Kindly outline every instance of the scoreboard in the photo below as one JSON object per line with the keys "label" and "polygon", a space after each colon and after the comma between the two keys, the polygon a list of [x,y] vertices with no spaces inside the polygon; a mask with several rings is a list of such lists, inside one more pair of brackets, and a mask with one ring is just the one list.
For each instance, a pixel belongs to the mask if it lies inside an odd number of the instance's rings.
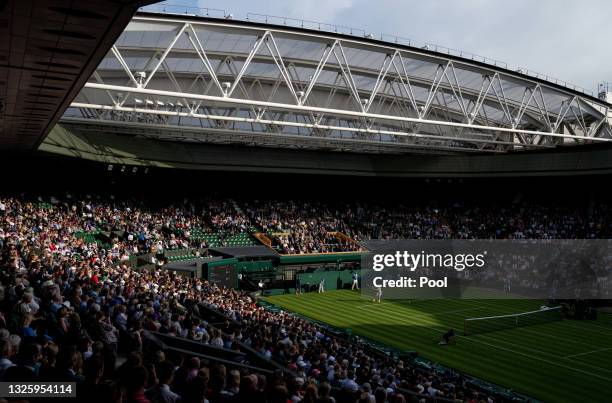
{"label": "scoreboard", "polygon": [[[211,262],[205,264],[205,277],[209,281],[221,286],[232,288],[237,288],[237,273],[235,259],[226,259],[225,261]],[[227,260],[231,260],[231,262],[227,262]]]}

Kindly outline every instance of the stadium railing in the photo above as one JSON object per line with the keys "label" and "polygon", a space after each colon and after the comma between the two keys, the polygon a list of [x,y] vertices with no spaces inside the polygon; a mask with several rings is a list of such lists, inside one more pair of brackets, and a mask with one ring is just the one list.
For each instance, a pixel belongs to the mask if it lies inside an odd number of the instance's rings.
{"label": "stadium railing", "polygon": [[266,374],[272,374],[276,371],[270,369],[252,365],[248,363],[237,362],[230,359],[220,357],[215,355],[207,354],[187,348],[183,348],[166,344],[150,331],[145,334],[145,344],[148,350],[172,351],[180,354],[184,354],[193,357],[197,357],[206,361],[214,363],[222,364],[230,368],[241,369],[245,369],[254,372]]}
{"label": "stadium railing", "polygon": [[[245,353],[249,359],[258,365],[268,368],[279,370],[292,376],[296,376],[294,372],[274,361],[269,359],[241,341],[235,340],[241,351]],[[203,320],[221,320],[226,321],[231,325],[238,326],[240,324],[227,316],[203,304],[198,304],[197,309],[193,312],[195,316]],[[209,322],[209,325],[213,328],[221,331],[224,336],[228,336],[228,334],[219,327]]]}
{"label": "stadium railing", "polygon": [[[467,381],[472,389],[500,398],[503,402],[539,403],[538,401],[502,387],[464,374],[430,361],[425,358],[419,356],[417,351],[403,351],[377,342],[362,336],[354,335],[350,329],[342,328],[338,328],[303,315],[292,312],[292,315],[302,318],[316,324],[320,327],[327,333],[335,337],[341,338],[348,341],[359,341],[368,354],[382,358],[387,357],[391,357],[402,360],[416,370],[422,372],[426,377],[428,372],[433,371],[439,373],[453,373]],[[427,395],[421,395],[415,392],[401,389],[400,392],[405,395],[408,401],[412,401],[407,398],[415,398],[415,401],[432,402],[450,402],[455,401],[444,398]],[[262,300],[258,300],[258,304],[268,310],[275,311],[283,310],[283,309],[271,303]]]}
{"label": "stadium railing", "polygon": [[201,354],[215,357],[235,362],[244,362],[249,360],[246,354],[242,352],[225,348],[221,348],[206,344],[199,341],[192,340],[182,337],[178,337],[152,331],[148,333],[155,337],[168,347],[190,351]]}

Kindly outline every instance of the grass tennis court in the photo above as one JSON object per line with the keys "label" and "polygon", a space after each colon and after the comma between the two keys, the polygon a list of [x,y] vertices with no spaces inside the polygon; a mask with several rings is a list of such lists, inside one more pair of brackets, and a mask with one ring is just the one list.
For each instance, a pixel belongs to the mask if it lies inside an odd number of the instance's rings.
{"label": "grass tennis court", "polygon": [[[266,297],[267,301],[286,309],[340,328],[350,328],[354,333],[400,349],[415,350],[422,356],[431,360],[546,402],[609,402],[612,389],[612,327],[610,315],[601,315],[597,321],[580,321],[566,320],[513,329],[463,336],[464,318],[501,315],[536,310],[542,305],[542,301],[524,300],[450,300],[396,301],[388,300],[376,305],[356,291],[338,290],[322,294],[310,293],[299,296],[287,295]],[[450,328],[457,329],[457,345],[439,346],[440,334]]]}

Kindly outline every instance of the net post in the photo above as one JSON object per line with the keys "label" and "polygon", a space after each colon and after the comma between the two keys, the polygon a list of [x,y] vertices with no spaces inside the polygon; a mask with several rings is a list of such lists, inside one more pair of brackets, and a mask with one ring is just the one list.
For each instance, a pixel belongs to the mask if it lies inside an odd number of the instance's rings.
{"label": "net post", "polygon": [[[464,318],[464,335],[466,335],[473,330],[477,333],[512,328],[516,328],[522,326],[528,326],[532,324],[544,323],[553,320],[563,320],[561,305],[533,311],[494,316],[469,318]],[[495,324],[498,320],[502,320],[501,326],[495,329],[496,325],[490,328],[479,329],[478,324],[491,321]],[[469,321],[477,324],[475,330],[469,328]]]}

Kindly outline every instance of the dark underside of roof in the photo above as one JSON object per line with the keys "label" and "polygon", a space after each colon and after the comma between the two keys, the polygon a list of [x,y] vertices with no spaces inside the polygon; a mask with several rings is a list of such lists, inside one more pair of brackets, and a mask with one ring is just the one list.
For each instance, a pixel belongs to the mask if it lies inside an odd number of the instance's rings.
{"label": "dark underside of roof", "polygon": [[98,0],[92,1],[60,0],[9,0],[0,2],[0,149],[21,150],[33,149],[37,146],[59,118],[97,66],[139,7],[154,2],[150,0]]}

